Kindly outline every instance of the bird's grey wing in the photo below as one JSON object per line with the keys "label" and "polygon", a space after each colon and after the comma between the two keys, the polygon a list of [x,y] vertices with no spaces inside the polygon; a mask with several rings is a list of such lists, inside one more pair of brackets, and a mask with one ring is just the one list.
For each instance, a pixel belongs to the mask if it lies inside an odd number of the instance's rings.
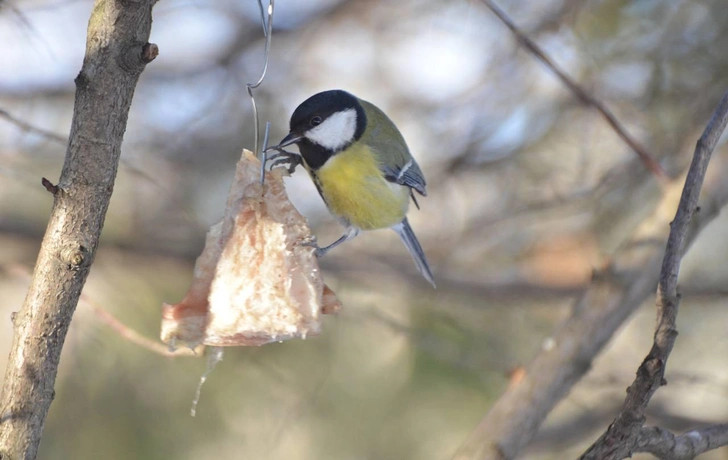
{"label": "bird's grey wing", "polygon": [[386,179],[397,184],[404,185],[414,189],[423,196],[426,196],[426,183],[423,174],[414,159],[410,159],[403,166],[391,167],[386,166],[382,168]]}
{"label": "bird's grey wing", "polygon": [[[419,166],[410,153],[403,137],[392,121],[382,111],[372,104],[361,100],[366,112],[376,112],[381,121],[374,126],[370,126],[363,140],[381,159],[381,169],[385,177],[389,181],[412,188],[422,195],[426,197],[426,182],[423,174]],[[384,157],[390,161],[383,161]]]}

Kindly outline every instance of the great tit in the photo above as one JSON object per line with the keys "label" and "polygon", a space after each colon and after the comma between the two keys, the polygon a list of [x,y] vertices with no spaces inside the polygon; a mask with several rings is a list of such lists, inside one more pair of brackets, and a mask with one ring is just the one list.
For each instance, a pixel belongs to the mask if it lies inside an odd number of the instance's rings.
{"label": "great tit", "polygon": [[274,149],[289,155],[283,148],[293,144],[297,144],[301,156],[289,160],[303,163],[329,210],[348,229],[341,237],[327,247],[317,249],[317,255],[321,256],[336,246],[356,236],[362,230],[391,228],[398,234],[410,253],[420,273],[435,287],[434,279],[424,253],[406,217],[410,198],[419,207],[412,190],[426,196],[426,183],[420,167],[412,156],[400,131],[385,113],[374,105],[342,90],[330,90],[315,94],[300,104],[290,118],[290,131]]}

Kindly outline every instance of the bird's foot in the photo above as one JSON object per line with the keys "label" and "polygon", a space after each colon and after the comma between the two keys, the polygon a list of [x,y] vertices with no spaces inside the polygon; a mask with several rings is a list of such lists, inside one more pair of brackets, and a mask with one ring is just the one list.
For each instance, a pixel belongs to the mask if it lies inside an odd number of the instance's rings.
{"label": "bird's foot", "polygon": [[272,170],[277,167],[287,165],[286,169],[289,174],[293,173],[298,165],[302,164],[302,158],[300,154],[284,150],[284,149],[273,146],[266,149],[266,152],[273,150],[277,152],[271,155],[268,155],[266,159],[266,167],[268,170]]}
{"label": "bird's foot", "polygon": [[322,248],[318,246],[316,237],[312,236],[311,238],[304,241],[299,244],[302,246],[314,247],[314,253],[317,258],[325,255],[329,248],[328,247]]}

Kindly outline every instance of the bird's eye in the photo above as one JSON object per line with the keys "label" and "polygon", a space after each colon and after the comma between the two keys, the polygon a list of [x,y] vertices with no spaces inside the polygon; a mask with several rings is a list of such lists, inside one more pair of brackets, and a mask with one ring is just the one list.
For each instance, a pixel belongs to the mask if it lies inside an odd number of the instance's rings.
{"label": "bird's eye", "polygon": [[311,126],[314,127],[322,123],[322,118],[319,116],[315,116],[311,118],[310,123]]}

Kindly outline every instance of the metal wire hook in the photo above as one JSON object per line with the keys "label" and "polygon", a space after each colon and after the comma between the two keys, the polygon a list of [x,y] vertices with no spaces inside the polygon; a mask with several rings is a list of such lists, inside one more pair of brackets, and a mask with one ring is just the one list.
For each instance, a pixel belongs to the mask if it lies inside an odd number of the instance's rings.
{"label": "metal wire hook", "polygon": [[267,21],[266,14],[263,7],[262,0],[258,0],[265,39],[264,60],[263,68],[260,76],[255,83],[246,83],[246,88],[251,100],[254,116],[254,151],[259,157],[263,156],[261,151],[259,151],[259,117],[253,90],[261,85],[266,75],[268,67],[270,49],[272,34],[274,7],[274,0],[269,0],[269,4],[267,10]]}

